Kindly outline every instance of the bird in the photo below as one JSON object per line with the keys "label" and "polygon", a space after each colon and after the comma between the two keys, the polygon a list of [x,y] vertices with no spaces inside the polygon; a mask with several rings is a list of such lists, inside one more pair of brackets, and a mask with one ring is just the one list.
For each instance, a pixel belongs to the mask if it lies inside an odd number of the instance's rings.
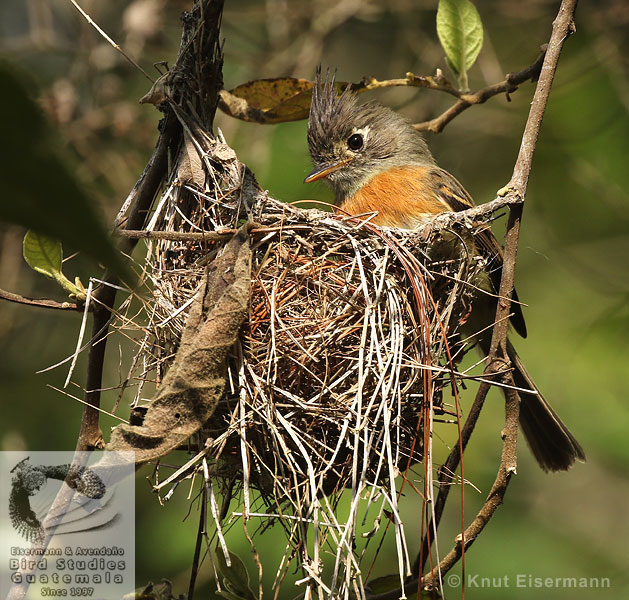
{"label": "bird", "polygon": [[[314,83],[308,124],[307,141],[314,168],[305,179],[305,183],[323,180],[331,186],[335,194],[335,205],[346,215],[363,215],[371,213],[370,222],[376,225],[405,229],[414,229],[430,221],[435,215],[445,212],[458,212],[475,206],[471,196],[452,174],[438,166],[420,132],[404,117],[390,108],[373,101],[360,104],[349,86],[338,96],[333,78],[322,78],[319,68]],[[520,391],[520,425],[529,446],[540,467],[547,472],[569,470],[575,463],[586,459],[583,448],[540,392],[509,339],[506,345],[516,387],[530,392]],[[473,246],[486,260],[485,286],[494,293],[476,294],[467,324],[481,352],[488,356],[491,337],[491,326],[495,320],[497,295],[500,284],[503,260],[502,248],[487,225],[474,235]],[[513,289],[510,321],[514,330],[524,338],[528,334],[518,296]]]}

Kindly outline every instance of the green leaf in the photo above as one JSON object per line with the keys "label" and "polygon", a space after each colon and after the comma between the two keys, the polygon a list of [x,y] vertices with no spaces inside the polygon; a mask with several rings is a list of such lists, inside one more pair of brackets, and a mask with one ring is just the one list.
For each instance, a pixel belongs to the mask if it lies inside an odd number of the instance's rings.
{"label": "green leaf", "polygon": [[481,20],[477,10],[470,0],[439,0],[436,21],[438,37],[445,51],[448,64],[459,78],[460,89],[467,89],[467,72],[474,63],[480,51],[483,41],[483,29]]}
{"label": "green leaf", "polygon": [[62,263],[63,253],[61,243],[57,240],[42,234],[29,230],[26,234],[23,241],[23,255],[26,261],[32,269],[56,281],[67,291],[72,295],[80,299],[85,299],[85,290],[81,288],[69,281],[62,271]]}
{"label": "green leaf", "polygon": [[24,238],[23,245],[23,254],[26,261],[32,269],[52,279],[56,279],[62,271],[62,246],[60,242],[47,236],[32,231],[28,231]]}
{"label": "green leaf", "polygon": [[256,596],[249,586],[249,576],[246,568],[243,562],[236,554],[229,552],[229,556],[231,565],[227,565],[224,554],[220,548],[217,548],[215,552],[217,569],[224,579],[224,584],[227,589],[222,595],[230,600],[234,600],[237,598],[240,600],[256,600]]}

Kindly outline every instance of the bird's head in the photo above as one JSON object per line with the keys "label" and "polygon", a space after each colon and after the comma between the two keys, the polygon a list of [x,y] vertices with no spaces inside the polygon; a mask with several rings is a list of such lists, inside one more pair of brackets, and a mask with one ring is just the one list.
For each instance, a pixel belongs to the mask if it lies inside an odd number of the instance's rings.
{"label": "bird's head", "polygon": [[306,184],[323,178],[331,185],[336,193],[338,203],[351,196],[374,176],[393,168],[414,165],[433,165],[434,160],[421,134],[403,117],[389,108],[374,102],[358,104],[356,97],[349,87],[338,97],[334,80],[327,77],[323,80],[318,69],[312,97],[308,127],[308,145],[315,169],[305,178]]}

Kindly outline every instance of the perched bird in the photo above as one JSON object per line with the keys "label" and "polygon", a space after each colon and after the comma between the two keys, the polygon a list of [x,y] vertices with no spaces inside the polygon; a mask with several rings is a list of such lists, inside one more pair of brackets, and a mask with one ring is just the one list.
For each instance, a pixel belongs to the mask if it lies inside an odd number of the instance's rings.
{"label": "perched bird", "polygon": [[[338,98],[333,81],[325,80],[317,72],[308,124],[308,145],[315,169],[304,179],[306,183],[324,179],[330,184],[336,195],[335,205],[346,215],[377,213],[369,222],[383,226],[412,229],[421,225],[440,212],[466,210],[474,205],[472,198],[452,175],[437,165],[420,133],[403,117],[387,107],[374,103],[358,104],[355,95],[347,88]],[[547,471],[569,470],[576,460],[585,461],[584,450],[541,394],[512,345],[508,341],[508,355],[512,365],[515,385],[536,393],[521,393],[520,424],[530,447],[541,468]],[[494,322],[496,311],[496,299],[502,272],[502,250],[488,226],[474,236],[474,249],[484,257],[488,266],[486,287],[493,288],[494,296],[482,293],[475,298],[467,327],[471,334],[486,328]],[[524,318],[514,289],[511,322],[515,331],[526,338]],[[485,356],[489,351],[491,327],[474,338]]]}

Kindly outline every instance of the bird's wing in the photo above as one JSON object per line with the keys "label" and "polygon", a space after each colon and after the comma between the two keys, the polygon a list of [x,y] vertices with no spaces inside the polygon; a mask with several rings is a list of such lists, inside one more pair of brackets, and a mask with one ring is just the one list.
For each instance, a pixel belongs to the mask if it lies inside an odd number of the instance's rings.
{"label": "bird's wing", "polygon": [[[458,212],[473,207],[474,203],[470,195],[454,176],[441,168],[435,167],[432,173],[436,193],[443,204],[448,206],[448,210]],[[501,248],[490,227],[486,225],[475,234],[475,242],[479,252],[487,262],[487,270],[493,289],[494,293],[498,294],[502,275],[503,253]],[[512,315],[510,321],[517,333],[523,337],[527,336],[526,325],[515,287],[512,296],[513,301],[511,307]]]}

